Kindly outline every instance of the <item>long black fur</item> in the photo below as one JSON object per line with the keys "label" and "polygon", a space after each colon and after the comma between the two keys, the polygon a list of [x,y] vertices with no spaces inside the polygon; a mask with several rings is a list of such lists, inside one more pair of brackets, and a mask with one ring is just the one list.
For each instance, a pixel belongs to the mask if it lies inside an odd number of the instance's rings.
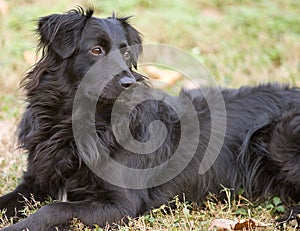
{"label": "long black fur", "polygon": [[[107,54],[114,48],[118,49],[122,46],[140,45],[142,41],[141,36],[128,22],[128,18],[118,18],[114,16],[106,19],[92,18],[92,10],[77,9],[64,14],[50,15],[39,20],[37,32],[41,35],[39,47],[42,51],[42,57],[24,79],[23,86],[27,92],[27,107],[18,128],[20,146],[28,152],[28,166],[21,184],[12,192],[0,197],[0,209],[7,209],[7,216],[21,215],[19,211],[24,205],[24,197],[30,200],[32,194],[36,200],[43,201],[49,197],[59,201],[66,195],[67,201],[58,202],[44,206],[31,216],[3,230],[20,230],[27,228],[32,231],[49,230],[56,226],[67,224],[72,217],[77,217],[88,225],[98,224],[103,227],[106,223],[116,222],[127,216],[135,217],[147,212],[151,209],[169,201],[177,195],[184,195],[187,200],[200,203],[209,192],[219,194],[223,186],[234,189],[243,188],[247,197],[251,199],[263,198],[267,194],[280,196],[284,201],[299,201],[300,189],[300,89],[274,84],[222,90],[226,109],[226,136],[219,156],[213,166],[202,176],[198,172],[200,162],[206,149],[211,131],[211,118],[206,99],[199,90],[186,90],[181,93],[189,97],[197,110],[201,133],[197,152],[190,163],[178,176],[166,183],[157,187],[142,189],[128,189],[114,186],[100,178],[86,166],[74,140],[72,126],[72,107],[77,88],[84,75],[98,59],[90,53],[90,44],[86,41],[91,40],[97,45],[101,45]],[[110,115],[115,98],[122,92],[118,82],[123,75],[117,75],[108,84],[100,96],[96,112],[96,126],[98,138],[114,159],[124,165],[134,168],[146,168],[153,167],[169,159],[178,145],[181,131],[179,118],[172,107],[159,101],[149,100],[137,106],[130,115],[130,127],[133,137],[140,142],[146,142],[149,138],[149,124],[156,119],[162,121],[167,127],[167,138],[163,144],[156,152],[145,155],[139,155],[124,149],[116,140],[112,131]],[[126,74],[134,78],[136,82],[151,90],[147,78],[133,71],[142,50],[136,49],[131,52],[131,60]],[[207,96],[213,98],[217,89],[206,89]]]}

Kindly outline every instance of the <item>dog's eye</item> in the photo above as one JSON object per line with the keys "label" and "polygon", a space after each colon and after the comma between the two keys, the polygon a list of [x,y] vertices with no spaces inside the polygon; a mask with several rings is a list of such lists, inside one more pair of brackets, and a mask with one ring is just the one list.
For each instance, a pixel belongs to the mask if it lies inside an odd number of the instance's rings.
{"label": "dog's eye", "polygon": [[129,51],[125,51],[123,55],[124,60],[129,60],[131,57],[131,55]]}
{"label": "dog's eye", "polygon": [[93,55],[98,55],[96,56],[102,55],[106,54],[105,53],[104,49],[102,48],[104,47],[98,46],[96,47],[95,47],[90,50]]}

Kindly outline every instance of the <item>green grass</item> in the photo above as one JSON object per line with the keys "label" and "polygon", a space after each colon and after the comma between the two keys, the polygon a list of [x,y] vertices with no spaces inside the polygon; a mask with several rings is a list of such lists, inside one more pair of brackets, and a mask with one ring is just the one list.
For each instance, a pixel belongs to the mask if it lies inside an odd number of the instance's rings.
{"label": "green grass", "polygon": [[21,113],[22,109],[22,101],[14,95],[12,94],[8,94],[6,95],[0,95],[0,120],[10,120],[10,119],[18,117]]}
{"label": "green grass", "polygon": [[[121,223],[100,227],[96,225],[93,227],[88,227],[82,223],[79,219],[75,218],[69,222],[74,231],[86,231],[119,230],[129,231],[134,230],[207,230],[213,219],[227,219],[236,221],[239,219],[256,219],[268,225],[262,229],[255,229],[268,231],[275,230],[279,230],[278,224],[274,222],[274,219],[279,217],[285,209],[281,204],[281,200],[277,197],[269,198],[264,202],[251,202],[249,201],[241,195],[239,195],[235,198],[230,197],[231,195],[225,200],[221,202],[216,199],[216,196],[211,194],[204,202],[202,206],[198,206],[192,203],[179,201],[176,196],[172,202],[172,210],[169,204],[162,205],[158,208],[153,209],[149,214],[135,218],[128,217],[129,223]],[[29,216],[43,205],[45,205],[37,201],[27,204],[22,212],[25,216]],[[6,218],[4,213],[0,213],[0,227],[13,222]],[[294,230],[295,223],[292,223],[285,227],[284,230]],[[229,193],[230,189],[224,189]],[[51,201],[45,203],[52,203]]]}
{"label": "green grass", "polygon": [[9,1],[10,11],[5,15],[0,16],[0,44],[3,48],[0,54],[0,82],[3,86],[0,91],[4,92],[16,90],[19,81],[31,64],[25,61],[24,52],[34,52],[37,38],[34,33],[36,20],[41,16],[53,13],[63,12],[81,3],[86,6],[95,5],[96,15],[106,17],[114,11],[119,15],[133,15],[132,23],[144,34],[145,43],[165,43],[181,48],[189,52],[201,60],[217,79],[220,84],[227,86],[239,86],[243,84],[254,84],[267,81],[274,81],[287,82],[293,84],[299,84],[300,80],[299,76],[300,4],[297,0],[282,1],[234,1],[230,0],[222,1],[167,0],[161,1],[133,0],[125,1],[95,1],[92,5],[91,1],[80,1],[74,2],[66,0],[52,4],[46,1],[28,1],[15,0]]}
{"label": "green grass", "polygon": [[[52,13],[64,12],[78,5],[88,6],[95,5],[95,15],[106,17],[114,11],[121,16],[134,15],[130,22],[144,34],[144,43],[160,43],[173,45],[188,52],[204,64],[216,79],[217,83],[225,87],[238,87],[246,84],[251,85],[263,82],[276,81],[300,86],[300,1],[294,0],[260,0],[256,1],[244,0],[174,0],[152,1],[148,0],[104,1],[80,0],[76,1],[66,0],[57,1],[19,0],[5,0],[9,7],[7,11],[0,14],[0,168],[0,195],[8,192],[16,186],[26,165],[26,157],[21,151],[15,150],[16,144],[13,137],[16,126],[24,107],[22,92],[18,90],[19,83],[32,64],[36,45],[35,24],[38,17]],[[166,214],[164,206],[153,210],[151,214],[138,218],[131,219],[128,225],[120,226],[119,230],[206,230],[213,219],[218,218],[255,218],[267,223],[272,222],[284,209],[278,199],[271,198],[265,202],[250,202],[241,196],[235,200],[228,199],[221,203],[211,195],[200,208],[186,202],[182,203],[177,202],[177,208]],[[75,230],[89,230],[77,220],[72,220]],[[28,214],[41,205],[37,201],[35,205],[28,205],[28,209],[23,211]],[[0,214],[0,228],[9,223],[4,216]],[[264,230],[277,230],[274,224]],[[290,224],[286,230],[294,230]]]}

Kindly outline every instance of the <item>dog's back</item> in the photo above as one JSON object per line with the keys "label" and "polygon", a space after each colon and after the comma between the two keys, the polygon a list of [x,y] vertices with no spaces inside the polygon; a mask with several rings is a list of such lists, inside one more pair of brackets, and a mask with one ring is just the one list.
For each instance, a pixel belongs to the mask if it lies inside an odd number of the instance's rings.
{"label": "dog's back", "polygon": [[[207,192],[212,192],[219,193],[222,185],[232,189],[243,188],[249,198],[261,198],[268,194],[273,195],[278,195],[285,200],[293,199],[295,201],[299,201],[300,187],[300,180],[299,176],[300,168],[300,92],[299,88],[291,88],[285,85],[275,84],[268,84],[255,87],[243,87],[239,89],[223,89],[222,93],[226,109],[226,120],[222,122],[226,124],[226,133],[222,149],[216,161],[207,175],[210,179],[207,188]],[[200,90],[195,89],[187,93],[193,101],[199,112],[200,127],[205,129],[201,131],[207,137],[210,133],[208,130],[212,127],[206,125],[212,122],[209,115],[208,105]],[[214,89],[202,89],[207,92],[206,97],[214,97]],[[203,148],[198,151],[198,155],[202,156],[205,151]],[[199,178],[203,181],[203,176]],[[206,109],[207,113],[203,113]]]}

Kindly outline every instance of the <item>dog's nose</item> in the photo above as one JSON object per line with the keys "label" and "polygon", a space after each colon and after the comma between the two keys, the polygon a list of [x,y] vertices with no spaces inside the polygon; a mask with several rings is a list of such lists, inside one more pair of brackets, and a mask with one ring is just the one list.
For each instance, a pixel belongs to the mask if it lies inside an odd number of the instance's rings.
{"label": "dog's nose", "polygon": [[136,80],[132,77],[124,76],[126,77],[122,77],[119,81],[120,84],[122,88],[126,89],[130,87],[131,86],[136,83]]}

